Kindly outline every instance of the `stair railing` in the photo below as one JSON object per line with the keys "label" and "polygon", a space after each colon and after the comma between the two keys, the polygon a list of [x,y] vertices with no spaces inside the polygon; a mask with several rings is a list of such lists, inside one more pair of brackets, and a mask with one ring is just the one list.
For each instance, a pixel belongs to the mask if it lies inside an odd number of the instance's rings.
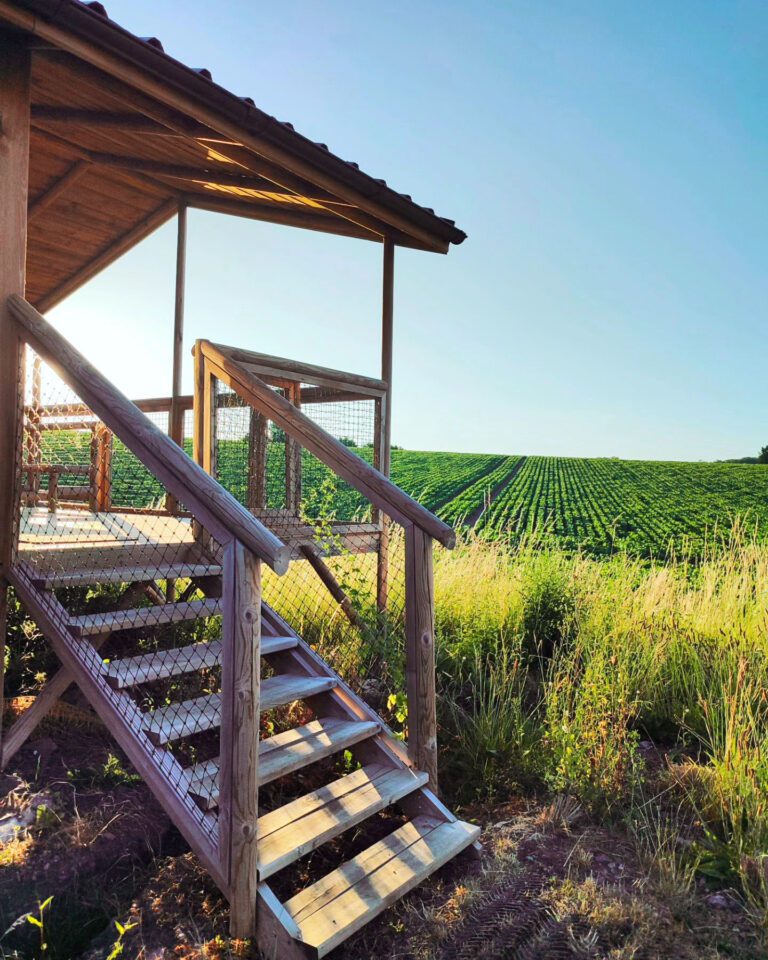
{"label": "stair railing", "polygon": [[[405,680],[406,684],[408,745],[409,755],[414,765],[429,774],[432,787],[437,787],[437,742],[434,623],[433,540],[451,549],[455,544],[455,532],[376,469],[325,430],[246,366],[242,351],[201,340],[195,344],[196,456],[206,469],[213,470],[215,459],[216,407],[215,381],[219,381],[232,391],[256,414],[270,421],[284,432],[286,440],[302,447],[363,496],[373,508],[400,525],[404,533]],[[310,557],[304,544],[296,553],[305,557],[332,592],[337,588],[319,556]]]}
{"label": "stair railing", "polygon": [[[221,690],[218,821],[197,807],[191,798],[180,761],[166,751],[154,748],[141,728],[140,716],[132,703],[123,709],[132,711],[133,725],[114,723],[122,703],[99,677],[99,658],[93,646],[80,646],[68,636],[66,613],[53,597],[47,602],[54,614],[46,619],[45,606],[35,611],[47,636],[70,673],[56,688],[62,690],[75,679],[136,767],[152,784],[156,794],[230,901],[233,935],[244,937],[254,933],[258,875],[257,844],[261,610],[261,561],[278,574],[287,571],[291,550],[192,459],[94,367],[25,300],[14,295],[8,299],[9,312],[18,324],[19,337],[73,392],[89,414],[116,436],[163,487],[169,496],[191,514],[198,539],[221,564]],[[23,379],[16,413],[20,422],[16,477],[20,487],[25,408]],[[17,528],[14,549],[19,574],[10,569],[12,583],[28,590],[30,581],[19,547]],[[153,522],[173,522],[166,514]],[[90,544],[94,557],[99,544]],[[17,503],[23,503],[20,489]]]}

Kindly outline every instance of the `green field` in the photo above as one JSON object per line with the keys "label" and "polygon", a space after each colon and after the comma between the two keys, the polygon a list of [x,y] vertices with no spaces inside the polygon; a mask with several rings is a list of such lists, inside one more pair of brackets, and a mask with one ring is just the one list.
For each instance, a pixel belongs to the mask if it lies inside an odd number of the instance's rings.
{"label": "green field", "polygon": [[[768,466],[744,463],[696,463],[425,452],[394,449],[390,474],[395,482],[447,522],[457,526],[471,526],[485,537],[517,539],[532,532],[548,531],[567,549],[581,547],[598,556],[624,549],[636,555],[664,555],[671,547],[700,553],[706,544],[731,529],[736,518],[763,537],[768,533]],[[367,502],[305,450],[303,457],[302,499],[308,516],[330,515],[341,520],[365,517]],[[163,502],[164,490],[123,445],[115,441],[113,468],[113,501],[116,506],[146,506]],[[247,474],[246,439],[221,441],[218,446],[219,478],[240,501],[246,502]],[[46,436],[44,457],[58,463],[88,463],[88,437],[64,431]],[[268,463],[268,507],[284,506],[284,444],[271,442]],[[370,463],[373,449],[359,446],[354,451]]]}

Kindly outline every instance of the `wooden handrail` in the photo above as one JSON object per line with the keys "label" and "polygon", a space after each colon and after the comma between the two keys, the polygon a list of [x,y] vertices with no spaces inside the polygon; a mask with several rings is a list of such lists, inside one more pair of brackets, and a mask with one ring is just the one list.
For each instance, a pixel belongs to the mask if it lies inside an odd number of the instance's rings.
{"label": "wooden handrail", "polygon": [[382,380],[325,367],[306,363],[216,343],[212,347],[229,356],[237,362],[254,369],[248,371],[260,376],[270,375],[293,380],[300,379],[308,384],[334,387],[338,389],[358,388],[359,392],[375,397],[385,395],[388,385]]}
{"label": "wooden handrail", "polygon": [[177,499],[187,507],[218,540],[237,539],[278,573],[283,573],[288,569],[290,549],[196,463],[90,363],[24,299],[17,295],[8,297],[9,312],[25,331],[32,346],[61,377]]}
{"label": "wooden handrail", "polygon": [[380,472],[354,453],[275,391],[229,353],[206,340],[200,340],[199,345],[203,356],[212,367],[214,375],[237,392],[258,411],[267,414],[272,421],[366,497],[373,505],[406,527],[412,523],[446,547],[452,548],[456,541],[455,531],[412,498]]}

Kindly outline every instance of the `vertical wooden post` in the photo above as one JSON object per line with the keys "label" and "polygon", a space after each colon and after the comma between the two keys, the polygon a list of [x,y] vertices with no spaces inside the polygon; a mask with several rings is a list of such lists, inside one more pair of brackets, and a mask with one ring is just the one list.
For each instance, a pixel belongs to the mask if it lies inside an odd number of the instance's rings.
{"label": "vertical wooden post", "polygon": [[248,454],[247,502],[249,510],[256,511],[265,509],[267,505],[267,492],[268,422],[264,416],[251,407],[249,425]]}
{"label": "vertical wooden post", "polygon": [[95,423],[91,427],[88,485],[89,483],[88,495],[88,504],[89,508],[93,513],[98,512],[98,490],[100,466],[100,448],[99,423]]}
{"label": "vertical wooden post", "polygon": [[183,445],[183,412],[179,404],[181,394],[182,376],[184,312],[187,221],[187,205],[181,204],[178,209],[175,291],[173,347],[173,362],[171,408],[169,427],[169,434],[174,441],[181,446]]}
{"label": "vertical wooden post", "polygon": [[437,792],[437,734],[435,665],[433,557],[431,538],[418,527],[409,524],[405,533],[406,629],[406,673],[408,720],[408,746],[409,754],[416,768],[429,774],[431,788]]}
{"label": "vertical wooden post", "polygon": [[0,576],[0,770],[6,761],[4,757],[5,739],[3,734],[4,688],[4,674],[5,652],[7,637],[8,583]]}
{"label": "vertical wooden post", "polygon": [[386,398],[382,405],[382,425],[383,429],[382,448],[382,472],[389,478],[391,463],[391,405],[393,362],[393,317],[394,295],[394,266],[395,244],[390,238],[384,238],[382,306],[382,349],[381,378],[387,385]]}
{"label": "vertical wooden post", "polygon": [[108,512],[111,508],[112,457],[112,433],[104,424],[100,424],[98,433],[99,443],[99,452],[97,482],[97,511]]}
{"label": "vertical wooden post", "polygon": [[[393,312],[394,290],[394,257],[395,245],[391,239],[385,237],[383,251],[382,317],[382,337],[381,378],[386,384],[386,394],[378,401],[376,411],[376,434],[375,441],[378,461],[375,465],[385,476],[390,477],[391,461],[391,393],[393,362]],[[387,517],[379,514],[380,535],[378,552],[377,575],[377,606],[380,613],[386,612],[388,604],[389,562],[389,522]]]}
{"label": "vertical wooden post", "polygon": [[23,40],[17,35],[0,33],[0,581],[10,565],[14,548],[18,485],[17,469],[21,452],[17,446],[19,426],[23,411],[19,396],[21,379],[22,347],[16,326],[7,309],[7,299],[12,293],[24,296],[25,288],[30,114],[30,56]]}
{"label": "vertical wooden post", "polygon": [[7,310],[7,298],[12,294],[25,295],[30,113],[30,55],[19,35],[0,33],[0,728],[4,699],[4,652],[6,639],[7,583],[4,574],[9,569],[15,548],[16,523],[20,491],[20,426],[23,415],[22,374],[23,348],[16,325]]}
{"label": "vertical wooden post", "polygon": [[[186,205],[182,203],[178,207],[174,318],[173,342],[172,383],[171,402],[168,425],[169,435],[179,446],[183,446],[183,427],[184,413],[180,405],[183,353],[184,293],[186,252],[187,210]],[[167,493],[166,500],[166,510],[172,514],[177,512],[178,505],[175,497]],[[175,583],[171,580],[166,587],[168,595],[171,600],[175,590]]]}
{"label": "vertical wooden post", "polygon": [[[212,437],[211,377],[198,340],[193,348],[194,366],[193,433],[193,459],[210,473],[212,463],[211,449]],[[208,546],[209,539],[197,521],[193,520],[192,528],[194,537],[204,547]]]}
{"label": "vertical wooden post", "polygon": [[225,549],[223,591],[222,707],[220,757],[219,842],[223,873],[229,878],[230,928],[232,936],[242,938],[254,936],[256,923],[257,875],[258,764],[260,697],[261,561],[236,540]]}
{"label": "vertical wooden post", "polygon": [[[299,515],[301,503],[301,448],[297,441],[285,434],[285,474],[286,490],[285,497],[287,510],[292,514]],[[289,385],[286,390],[286,398],[298,409],[301,405],[301,384],[297,382]]]}
{"label": "vertical wooden post", "polygon": [[[42,362],[40,356],[34,355],[31,386],[32,390],[31,405],[29,412],[25,456],[26,462],[39,467],[43,461],[41,421],[42,423],[42,409]],[[33,469],[29,474],[29,505],[36,505],[40,488],[41,472]]]}

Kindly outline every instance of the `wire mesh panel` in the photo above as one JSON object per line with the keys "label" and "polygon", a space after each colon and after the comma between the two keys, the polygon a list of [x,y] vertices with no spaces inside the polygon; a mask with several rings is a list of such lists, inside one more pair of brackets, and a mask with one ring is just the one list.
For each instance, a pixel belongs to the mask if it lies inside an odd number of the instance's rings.
{"label": "wire mesh panel", "polygon": [[[154,471],[109,430],[96,414],[31,349],[27,349],[22,431],[17,481],[19,499],[15,568],[38,598],[64,644],[86,669],[102,700],[119,713],[130,733],[152,753],[164,778],[177,788],[188,813],[213,837],[216,823],[186,795],[187,767],[197,759],[219,755],[220,677],[222,618],[222,547],[182,502],[174,514],[165,509],[170,493]],[[167,429],[167,412],[151,415]]]}
{"label": "wire mesh panel", "polygon": [[[370,506],[353,486],[335,475],[324,463],[301,448],[278,426],[245,403],[230,387],[216,379],[215,394],[215,422],[213,459],[217,480],[242,503],[258,515],[278,517],[285,512],[311,520],[319,520],[331,512],[336,521],[371,520]],[[339,393],[331,389],[296,382],[274,387],[277,393],[289,399],[321,427],[367,462],[373,464],[376,414],[374,397],[344,401],[331,399]]]}
{"label": "wire mesh panel", "polygon": [[[365,496],[258,409],[247,403],[233,388],[214,377],[212,394],[215,408],[212,464],[218,480],[292,548],[294,559],[287,574],[279,578],[265,571],[264,600],[376,709],[386,713],[389,705],[397,712],[398,695],[404,690],[404,546],[401,528],[383,519]],[[301,381],[282,380],[271,387],[368,464],[374,464],[377,418],[376,397],[341,398],[340,390]]]}

